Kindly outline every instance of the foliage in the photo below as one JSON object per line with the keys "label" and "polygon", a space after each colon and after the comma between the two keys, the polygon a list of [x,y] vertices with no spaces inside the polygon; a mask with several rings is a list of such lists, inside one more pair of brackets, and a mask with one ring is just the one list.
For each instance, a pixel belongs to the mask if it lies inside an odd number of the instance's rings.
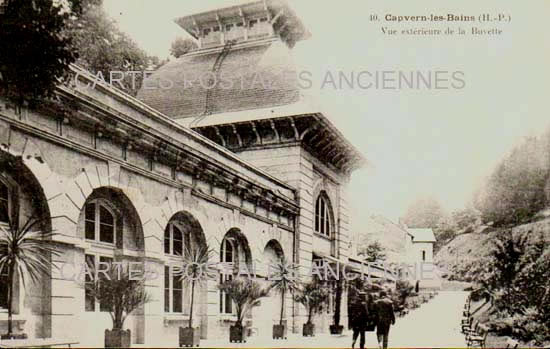
{"label": "foliage", "polygon": [[283,325],[283,321],[285,302],[285,296],[288,291],[292,294],[300,290],[300,284],[298,267],[294,264],[288,263],[283,256],[277,263],[270,265],[270,274],[269,281],[271,282],[270,291],[273,290],[281,295],[280,324]]}
{"label": "foliage", "polygon": [[[121,264],[113,265],[105,272],[106,277],[102,277],[94,278],[95,282],[87,283],[85,287],[89,294],[108,309],[113,323],[113,330],[117,330],[122,329],[126,318],[134,311],[143,305],[152,301],[152,297],[145,290],[145,278],[132,275],[128,268]],[[96,273],[93,269],[91,272]]]}
{"label": "foliage", "polygon": [[[111,19],[103,9],[100,3],[95,2],[86,7],[81,17],[71,23],[65,34],[73,38],[73,43],[72,47],[78,54],[77,64],[92,72],[98,79],[105,81],[118,88],[132,95],[136,95],[143,83],[143,72],[155,67],[155,61],[158,65],[158,58],[149,56],[127,35],[120,30],[115,21]],[[114,81],[122,77],[122,82]],[[119,72],[124,73],[123,77]]]}
{"label": "foliage", "polygon": [[394,302],[394,305],[398,308],[405,306],[407,299],[415,294],[415,288],[409,281],[405,280],[397,280],[395,292],[392,292],[392,298]]}
{"label": "foliage", "polygon": [[364,257],[364,261],[373,263],[376,262],[383,262],[386,258],[385,248],[377,240],[359,251],[358,255]]}
{"label": "foliage", "polygon": [[170,52],[175,58],[178,58],[198,48],[198,46],[194,40],[188,38],[178,37],[173,41],[171,45]]}
{"label": "foliage", "polygon": [[201,284],[215,276],[215,272],[208,268],[209,262],[214,251],[205,244],[197,247],[189,246],[186,244],[184,249],[184,253],[181,257],[182,263],[182,271],[181,280],[191,285],[191,291],[190,314],[188,327],[192,328],[194,302],[195,288],[197,283]]}
{"label": "foliage", "polygon": [[476,199],[476,204],[482,213],[483,222],[491,222],[496,226],[506,226],[515,225],[530,221],[538,211],[544,208],[548,201],[545,194],[545,187],[549,177],[550,159],[549,153],[550,145],[550,133],[538,137],[528,137],[505,158],[500,163],[489,178],[484,186],[484,190],[480,191]]}
{"label": "foliage", "polygon": [[550,332],[543,327],[550,321],[550,252],[547,241],[541,236],[537,238],[526,234],[518,237],[510,233],[499,236],[494,242],[494,248],[487,268],[483,269],[478,281],[491,296],[493,304],[493,309],[491,318],[492,324],[499,331],[513,331],[513,335],[525,341],[534,340],[540,343],[544,340],[550,340]]}
{"label": "foliage", "polygon": [[68,25],[81,8],[81,1],[70,1],[67,8],[58,5],[52,0],[4,0],[4,11],[0,12],[0,42],[2,46],[0,53],[0,93],[13,100],[20,106],[27,102],[34,104],[41,98],[53,96],[54,90],[59,79],[66,77],[66,73],[70,64],[74,62],[76,57],[72,49],[72,41],[65,31]]}
{"label": "foliage", "polygon": [[410,228],[435,228],[440,220],[446,215],[440,204],[437,200],[431,197],[424,197],[418,199],[409,206],[405,215],[401,220]]}
{"label": "foliage", "polygon": [[305,307],[308,314],[308,319],[307,323],[310,324],[312,320],[313,315],[321,312],[328,299],[329,294],[326,288],[322,283],[314,279],[307,283],[303,284],[298,293],[295,297],[295,301],[301,303]]}
{"label": "foliage", "polygon": [[[0,275],[7,270],[8,280],[8,336],[12,335],[13,328],[12,319],[13,311],[12,307],[13,299],[13,289],[17,276],[21,279],[24,289],[31,283],[36,285],[42,276],[49,275],[51,271],[51,256],[59,254],[55,247],[51,242],[51,238],[54,234],[50,232],[41,231],[43,227],[44,220],[33,217],[31,217],[22,225],[19,224],[19,219],[18,215],[14,213],[9,219],[7,228],[0,224]],[[41,230],[34,230],[38,227]]]}
{"label": "foliage", "polygon": [[237,319],[236,325],[242,327],[242,322],[247,314],[255,307],[260,305],[260,299],[267,296],[269,292],[263,288],[255,281],[249,278],[237,278],[228,280],[219,285],[219,289],[230,297],[236,307]]}

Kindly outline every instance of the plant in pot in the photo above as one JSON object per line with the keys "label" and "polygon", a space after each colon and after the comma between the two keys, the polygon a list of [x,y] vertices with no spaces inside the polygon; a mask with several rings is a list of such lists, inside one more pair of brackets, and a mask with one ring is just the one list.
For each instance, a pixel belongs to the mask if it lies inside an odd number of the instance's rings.
{"label": "plant in pot", "polygon": [[200,342],[200,327],[193,328],[193,316],[196,286],[203,284],[206,280],[215,278],[214,271],[208,268],[210,257],[213,251],[206,245],[195,247],[186,245],[184,252],[181,257],[182,261],[182,271],[181,280],[191,287],[190,298],[190,312],[188,326],[179,328],[179,346],[187,346],[185,347],[199,346]]}
{"label": "plant in pot", "polygon": [[[86,282],[85,287],[87,293],[100,303],[103,308],[109,310],[113,325],[112,330],[105,329],[105,348],[126,348],[131,347],[131,331],[123,329],[124,323],[128,316],[145,304],[153,300],[145,289],[145,277],[136,276],[136,272],[118,262],[110,265],[106,272],[97,273],[100,277],[96,277],[90,282]],[[95,274],[95,269],[91,271]]]}
{"label": "plant in pot", "polygon": [[249,278],[236,278],[234,279],[228,280],[219,285],[219,290],[226,294],[227,294],[232,301],[234,303],[237,317],[235,324],[230,327],[230,342],[246,342],[246,336],[242,322],[252,309],[260,304],[260,299],[268,295],[268,291],[261,287],[259,283]]}
{"label": "plant in pot", "polygon": [[19,224],[19,216],[15,208],[12,215],[8,219],[7,226],[0,224],[0,275],[7,275],[7,296],[8,326],[7,333],[1,335],[0,339],[27,339],[26,333],[19,334],[15,334],[13,330],[13,320],[14,286],[20,282],[24,289],[31,283],[35,285],[39,284],[42,277],[50,275],[52,266],[51,257],[59,254],[52,242],[51,237],[55,234],[51,232],[45,232],[45,220],[33,217],[31,217],[22,225]]}
{"label": "plant in pot", "polygon": [[305,308],[308,315],[307,322],[303,326],[303,336],[315,336],[315,327],[312,321],[313,315],[318,314],[322,309],[328,298],[328,291],[318,280],[312,279],[311,281],[303,285],[295,297],[295,301],[301,303]]}
{"label": "plant in pot", "polygon": [[284,322],[285,297],[287,293],[293,294],[300,289],[300,283],[298,269],[297,265],[290,263],[288,263],[284,257],[277,262],[269,266],[270,271],[267,279],[271,282],[270,289],[280,294],[281,296],[280,320],[278,325],[273,325],[273,339],[286,339],[287,335],[287,326]]}

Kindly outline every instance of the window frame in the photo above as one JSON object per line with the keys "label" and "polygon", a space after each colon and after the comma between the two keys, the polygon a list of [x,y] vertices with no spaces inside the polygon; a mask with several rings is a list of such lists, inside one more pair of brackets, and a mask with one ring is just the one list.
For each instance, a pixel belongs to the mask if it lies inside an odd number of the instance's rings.
{"label": "window frame", "polygon": [[[166,230],[165,228],[163,243],[164,254],[167,256],[176,257],[181,257],[183,254],[187,246],[186,244],[191,243],[191,239],[190,232],[183,228],[183,226],[178,222],[168,222]],[[174,228],[180,231],[182,235],[181,242],[181,254],[174,254]],[[169,241],[169,252],[166,252],[166,242],[167,238]],[[167,229],[169,233],[169,237],[166,237]]]}
{"label": "window frame", "polygon": [[334,219],[331,205],[327,195],[323,190],[317,197],[315,205],[315,215],[314,232],[319,235],[325,238],[332,239],[334,234]]}
{"label": "window frame", "polygon": [[[87,250],[84,255],[84,266],[87,267],[87,260],[88,256],[93,257],[94,263],[94,267],[93,271],[97,270],[102,258],[109,259],[111,263],[115,262],[114,256],[110,256],[105,254],[92,252]],[[102,309],[102,304],[94,298],[94,310],[89,310],[86,308],[87,304],[86,297],[88,297],[86,287],[84,290],[84,312],[89,313],[95,313],[99,312],[104,313],[110,311],[107,309]],[[93,273],[91,281],[86,281],[87,274],[85,274],[84,284],[95,282],[95,273]]]}
{"label": "window frame", "polygon": [[[85,240],[96,243],[117,246],[117,222],[120,215],[119,211],[114,208],[112,204],[108,201],[104,199],[94,199],[84,204],[84,232]],[[101,209],[102,207],[112,216],[113,220],[112,228],[113,230],[113,242],[101,241],[101,226],[106,224],[101,222]],[[94,226],[94,239],[90,239],[86,237],[87,231],[86,223],[92,221],[87,219],[87,205],[95,204],[94,213],[94,218],[93,222]]]}
{"label": "window frame", "polygon": [[[238,243],[232,238],[224,237],[220,249],[220,263],[233,263],[235,266],[235,260],[238,260],[239,255],[238,250]],[[219,310],[220,314],[225,315],[236,315],[235,307],[233,303],[228,294],[221,290],[219,292]],[[225,268],[222,268],[220,275],[220,283],[234,279],[233,278],[233,273],[228,273]],[[228,242],[231,247],[231,261],[228,261],[227,246]]]}
{"label": "window frame", "polygon": [[[174,268],[170,265],[165,265],[163,277],[164,277],[164,286],[163,284],[164,294],[163,296],[164,300],[164,306],[163,310],[165,314],[178,315],[185,316],[189,316],[190,297],[190,293],[189,286],[184,283],[183,280],[178,280],[181,284],[181,288],[177,289],[174,287],[174,279],[180,276],[174,273]],[[175,311],[174,298],[175,300],[174,291],[179,290],[181,293],[181,311]]]}

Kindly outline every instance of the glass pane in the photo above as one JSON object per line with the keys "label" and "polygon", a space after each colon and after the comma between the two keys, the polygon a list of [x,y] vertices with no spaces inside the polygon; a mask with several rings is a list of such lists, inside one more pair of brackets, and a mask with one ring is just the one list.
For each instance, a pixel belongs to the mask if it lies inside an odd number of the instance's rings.
{"label": "glass pane", "polygon": [[[91,255],[85,255],[86,270],[85,277],[85,283],[87,287],[93,287],[94,281],[95,260],[95,256]],[[95,298],[92,296],[90,291],[85,287],[85,311],[95,311]]]}
{"label": "glass pane", "polygon": [[89,282],[94,280],[95,260],[95,256],[91,255],[86,255],[85,258],[86,267],[85,274],[85,282]]}
{"label": "glass pane", "polygon": [[168,227],[165,231],[164,238],[164,250],[165,254],[169,254],[170,252],[170,231]]}
{"label": "glass pane", "polygon": [[173,292],[173,312],[177,313],[181,313],[183,312],[182,299],[182,290],[180,289],[174,289]]}
{"label": "glass pane", "polygon": [[95,240],[95,222],[93,221],[85,221],[85,238],[91,240]]}
{"label": "glass pane", "polygon": [[169,313],[170,311],[170,303],[169,305],[170,299],[170,291],[169,289],[165,289],[164,294],[164,312]]}
{"label": "glass pane", "polygon": [[110,225],[102,224],[100,224],[100,241],[103,242],[110,243],[114,243],[114,226]]}
{"label": "glass pane", "polygon": [[85,206],[85,219],[88,220],[95,221],[95,205],[94,203],[90,203]]}
{"label": "glass pane", "polygon": [[7,303],[8,297],[8,284],[7,271],[5,267],[0,277],[0,308],[7,308],[8,302]]}
{"label": "glass pane", "polygon": [[114,218],[112,214],[105,208],[102,206],[100,206],[100,223],[104,224],[113,225],[114,225]]}
{"label": "glass pane", "polygon": [[8,202],[5,200],[0,200],[0,221],[3,222],[8,222],[9,220],[9,213]]}
{"label": "glass pane", "polygon": [[170,312],[170,269],[167,265],[164,268],[164,290],[165,288],[164,295],[164,311],[166,312]]}
{"label": "glass pane", "polygon": [[174,239],[173,244],[173,251],[174,255],[182,255],[183,249],[183,242],[182,240],[178,240]]}
{"label": "glass pane", "polygon": [[233,262],[233,245],[230,241],[226,240],[225,241],[225,261],[223,262],[229,262],[229,263]]}
{"label": "glass pane", "polygon": [[85,311],[91,312],[95,311],[95,301],[94,296],[93,298],[88,290],[85,290]]}
{"label": "glass pane", "polygon": [[232,301],[228,294],[225,294],[225,313],[231,314],[232,312]]}

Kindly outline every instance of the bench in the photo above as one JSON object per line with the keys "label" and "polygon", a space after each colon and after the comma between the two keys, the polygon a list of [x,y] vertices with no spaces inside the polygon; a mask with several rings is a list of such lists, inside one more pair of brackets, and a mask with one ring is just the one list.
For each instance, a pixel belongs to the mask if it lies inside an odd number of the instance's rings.
{"label": "bench", "polygon": [[473,319],[474,318],[470,317],[466,319],[463,319],[461,322],[461,329],[462,333],[466,333],[466,332],[471,330],[472,328],[473,323]]}
{"label": "bench", "polygon": [[46,348],[58,346],[66,346],[71,348],[71,345],[75,345],[79,344],[79,342],[72,340],[39,339],[24,339],[20,340],[6,340],[0,341],[0,348]]}
{"label": "bench", "polygon": [[488,330],[485,326],[481,325],[479,325],[477,330],[476,330],[474,334],[470,335],[467,339],[467,346],[470,347],[477,347],[484,348],[485,346],[486,339],[488,334]]}
{"label": "bench", "polygon": [[508,338],[506,342],[506,348],[509,349],[514,349],[518,348],[519,344],[519,342],[515,340],[511,339],[513,338]]}

